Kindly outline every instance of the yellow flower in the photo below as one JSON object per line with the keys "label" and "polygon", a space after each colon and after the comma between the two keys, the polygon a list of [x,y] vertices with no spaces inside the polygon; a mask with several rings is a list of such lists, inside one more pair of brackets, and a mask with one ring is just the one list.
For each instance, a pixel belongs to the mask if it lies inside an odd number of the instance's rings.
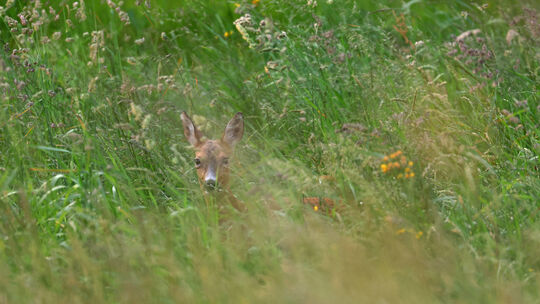
{"label": "yellow flower", "polygon": [[316,205],[313,207],[314,211],[318,211],[318,209],[319,209],[317,205]]}
{"label": "yellow flower", "polygon": [[387,171],[388,169],[387,165],[385,164],[381,164],[381,169],[383,173]]}
{"label": "yellow flower", "polygon": [[411,161],[409,161],[408,164],[409,167],[412,167],[414,163]]}
{"label": "yellow flower", "polygon": [[398,168],[400,167],[400,164],[398,162],[394,162],[393,165],[393,167]]}
{"label": "yellow flower", "polygon": [[260,1],[261,0],[253,0],[252,3],[253,5],[257,5]]}
{"label": "yellow flower", "polygon": [[239,7],[242,6],[238,3],[234,3],[235,7]]}
{"label": "yellow flower", "polygon": [[385,161],[385,162],[389,160],[388,156],[384,156],[383,161]]}
{"label": "yellow flower", "polygon": [[406,229],[404,228],[397,230],[396,233],[398,235],[400,235],[406,232]]}
{"label": "yellow flower", "polygon": [[225,32],[224,35],[225,38],[227,38],[231,36],[234,32],[232,31],[228,31],[230,32]]}
{"label": "yellow flower", "polygon": [[406,174],[407,173],[410,172],[411,169],[408,167],[406,168],[405,169]]}
{"label": "yellow flower", "polygon": [[409,175],[411,178],[415,176],[414,172],[411,172]]}
{"label": "yellow flower", "polygon": [[422,237],[423,233],[422,231],[418,231],[416,234],[416,238],[419,239]]}
{"label": "yellow flower", "polygon": [[400,179],[403,177],[403,173],[402,175],[401,173],[397,175],[397,178]]}

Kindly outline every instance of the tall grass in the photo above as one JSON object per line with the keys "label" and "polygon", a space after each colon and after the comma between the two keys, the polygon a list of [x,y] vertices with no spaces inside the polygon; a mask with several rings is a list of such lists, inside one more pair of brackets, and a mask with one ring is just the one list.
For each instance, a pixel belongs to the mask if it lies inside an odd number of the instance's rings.
{"label": "tall grass", "polygon": [[[0,303],[62,302],[76,303],[277,302],[423,302],[538,302],[540,262],[540,218],[538,58],[539,46],[538,4],[532,2],[339,1],[110,1],[8,2],[0,10],[0,59]],[[184,139],[179,115],[185,109],[208,137],[219,137],[227,120],[237,111],[244,112],[247,130],[232,162],[233,173],[231,191],[248,209],[237,213],[219,198],[201,192],[192,163],[193,153]],[[310,205],[303,201],[333,202],[334,206]]]}

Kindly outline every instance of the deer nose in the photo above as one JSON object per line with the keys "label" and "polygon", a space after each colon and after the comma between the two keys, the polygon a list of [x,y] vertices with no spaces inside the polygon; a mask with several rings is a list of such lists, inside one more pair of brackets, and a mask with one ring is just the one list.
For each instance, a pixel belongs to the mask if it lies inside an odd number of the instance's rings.
{"label": "deer nose", "polygon": [[214,179],[206,179],[205,182],[207,187],[211,189],[214,189],[216,186],[216,180]]}
{"label": "deer nose", "polygon": [[212,189],[214,189],[215,188],[217,183],[216,180],[217,180],[216,176],[215,167],[210,165],[208,168],[208,169],[205,176],[205,181],[204,179],[207,188]]}

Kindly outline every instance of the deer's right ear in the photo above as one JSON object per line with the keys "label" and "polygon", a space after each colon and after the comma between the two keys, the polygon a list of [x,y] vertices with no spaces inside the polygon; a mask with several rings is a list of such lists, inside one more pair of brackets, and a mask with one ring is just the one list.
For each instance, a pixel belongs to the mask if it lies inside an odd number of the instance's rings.
{"label": "deer's right ear", "polygon": [[239,111],[229,122],[226,127],[224,133],[222,137],[222,141],[226,143],[232,147],[239,141],[240,141],[243,136],[244,130],[244,125],[243,114]]}
{"label": "deer's right ear", "polygon": [[194,147],[199,145],[203,136],[201,131],[198,130],[189,116],[184,112],[182,112],[181,115],[182,125],[183,123],[184,134],[189,143]]}

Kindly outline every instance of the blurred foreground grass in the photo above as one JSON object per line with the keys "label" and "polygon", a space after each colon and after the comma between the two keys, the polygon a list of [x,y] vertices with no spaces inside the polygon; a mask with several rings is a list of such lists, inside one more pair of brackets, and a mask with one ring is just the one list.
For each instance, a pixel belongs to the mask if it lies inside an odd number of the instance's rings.
{"label": "blurred foreground grass", "polygon": [[[291,302],[330,303],[538,302],[540,261],[539,94],[540,28],[537,2],[401,1],[124,1],[9,1],[2,7],[0,69],[0,303],[62,303]],[[185,109],[208,136],[217,137],[232,114],[241,110],[246,118],[246,132],[233,161],[232,191],[249,209],[245,213],[219,211],[227,207],[216,197],[204,196],[199,189],[188,144],[183,137],[179,113]],[[305,197],[331,200],[337,208],[329,212],[302,204]]]}

